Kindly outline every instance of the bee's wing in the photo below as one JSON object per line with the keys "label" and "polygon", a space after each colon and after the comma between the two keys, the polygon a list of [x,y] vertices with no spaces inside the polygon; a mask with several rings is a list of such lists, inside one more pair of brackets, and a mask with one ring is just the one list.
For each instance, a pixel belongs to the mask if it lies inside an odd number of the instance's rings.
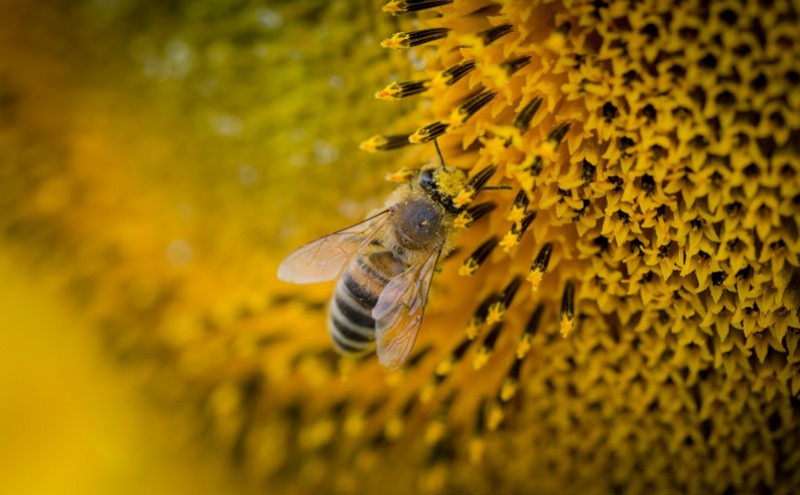
{"label": "bee's wing", "polygon": [[299,248],[286,257],[278,268],[278,278],[285,281],[301,284],[321,282],[336,279],[340,274],[349,260],[366,246],[381,230],[387,223],[394,211],[390,208],[379,213],[357,224],[325,236]]}
{"label": "bee's wing", "polygon": [[411,266],[404,272],[392,278],[380,295],[372,314],[376,322],[376,353],[381,366],[388,371],[394,371],[405,363],[414,345],[422,320],[432,277],[441,251],[436,250],[420,262]]}

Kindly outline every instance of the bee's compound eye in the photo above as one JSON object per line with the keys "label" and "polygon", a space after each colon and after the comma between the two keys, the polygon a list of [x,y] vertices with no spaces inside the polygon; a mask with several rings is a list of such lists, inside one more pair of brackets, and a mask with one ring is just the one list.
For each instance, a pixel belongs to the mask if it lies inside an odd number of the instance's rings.
{"label": "bee's compound eye", "polygon": [[426,189],[430,190],[434,188],[434,178],[432,170],[425,170],[420,176],[419,182],[422,187]]}

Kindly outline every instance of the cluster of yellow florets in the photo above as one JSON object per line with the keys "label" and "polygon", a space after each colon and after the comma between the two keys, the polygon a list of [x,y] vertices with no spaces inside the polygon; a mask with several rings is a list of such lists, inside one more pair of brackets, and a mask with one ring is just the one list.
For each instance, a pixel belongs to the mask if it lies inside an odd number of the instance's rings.
{"label": "cluster of yellow florets", "polygon": [[[475,171],[494,164],[519,194],[493,198],[498,205],[478,235],[464,237],[462,247],[478,246],[457,271],[446,271],[439,283],[446,286],[464,284],[456,276],[485,276],[464,340],[430,354],[444,360],[432,373],[430,388],[438,388],[460,362],[467,363],[442,396],[461,399],[461,413],[478,419],[452,428],[476,439],[506,422],[509,434],[530,440],[527,462],[502,453],[512,445],[526,449],[505,436],[489,440],[507,475],[525,465],[532,480],[546,478],[552,490],[583,486],[665,490],[785,489],[798,483],[798,397],[800,393],[798,294],[800,240],[797,231],[800,160],[800,37],[797,5],[791,3],[689,2],[677,7],[660,2],[390,2],[385,9],[398,15],[414,5],[422,22],[384,42],[385,48],[416,49],[428,64],[410,83],[394,82],[376,95],[383,100],[411,96],[433,99],[420,110],[433,122],[395,137],[392,148],[439,138],[451,160]],[[433,312],[467,304],[471,295],[458,291],[459,301],[436,301]],[[378,135],[361,145],[368,150],[382,149]],[[425,332],[453,332],[430,324]],[[533,343],[537,356],[525,358]],[[526,486],[523,476],[512,484]]]}

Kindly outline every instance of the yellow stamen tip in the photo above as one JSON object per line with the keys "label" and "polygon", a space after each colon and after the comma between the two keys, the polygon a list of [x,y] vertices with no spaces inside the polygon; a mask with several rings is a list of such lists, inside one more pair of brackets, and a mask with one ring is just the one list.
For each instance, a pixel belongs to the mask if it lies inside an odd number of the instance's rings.
{"label": "yellow stamen tip", "polygon": [[489,325],[502,321],[505,314],[506,308],[502,302],[497,302],[490,306],[486,319],[486,323]]}
{"label": "yellow stamen tip", "polygon": [[473,367],[475,370],[479,370],[484,367],[489,360],[491,356],[491,350],[485,347],[481,347],[477,352],[473,360]]}
{"label": "yellow stamen tip", "polygon": [[502,401],[506,402],[513,398],[516,393],[518,385],[517,381],[509,378],[504,381],[500,394],[500,397]]}
{"label": "yellow stamen tip", "polygon": [[409,142],[413,144],[417,144],[425,142],[428,135],[429,134],[422,129],[419,129],[413,133],[409,138]]}
{"label": "yellow stamen tip", "polygon": [[512,247],[518,245],[519,240],[517,235],[509,231],[505,235],[499,244],[503,249],[504,252],[509,252]]}
{"label": "yellow stamen tip", "polygon": [[459,268],[458,273],[461,276],[469,276],[473,275],[476,270],[477,270],[479,266],[475,260],[469,257]]}
{"label": "yellow stamen tip", "polygon": [[568,337],[574,327],[574,319],[570,319],[566,317],[563,317],[560,323],[560,332],[563,337]]}
{"label": "yellow stamen tip", "polygon": [[465,117],[468,116],[462,112],[457,108],[451,112],[446,121],[449,125],[451,129],[457,128],[463,125],[465,121]]}
{"label": "yellow stamen tip", "polygon": [[372,153],[378,151],[381,147],[386,145],[387,141],[385,137],[381,135],[375,135],[362,142],[359,146],[361,150],[366,151]]}
{"label": "yellow stamen tip", "polygon": [[391,37],[381,41],[381,47],[385,48],[396,49],[400,49],[407,48],[406,44],[408,40],[408,34],[403,32],[399,32],[392,35]]}
{"label": "yellow stamen tip", "polygon": [[399,84],[395,81],[390,84],[381,90],[380,90],[375,93],[375,98],[385,100],[393,99],[397,99],[397,95],[401,92],[401,88]]}
{"label": "yellow stamen tip", "polygon": [[387,13],[391,13],[392,15],[396,15],[405,11],[400,5],[401,2],[394,0],[382,6],[382,11]]}
{"label": "yellow stamen tip", "polygon": [[474,340],[477,336],[479,332],[481,327],[481,323],[478,319],[473,317],[469,322],[466,331],[466,335],[469,340]]}
{"label": "yellow stamen tip", "polygon": [[397,183],[405,183],[414,175],[415,171],[410,169],[403,168],[397,171],[387,174],[385,178],[387,181]]}
{"label": "yellow stamen tip", "polygon": [[512,222],[517,225],[521,224],[522,221],[526,214],[525,209],[517,206],[513,206],[507,217],[507,220]]}
{"label": "yellow stamen tip", "polygon": [[454,221],[454,227],[461,229],[466,228],[470,225],[473,221],[472,217],[465,211],[460,214]]}
{"label": "yellow stamen tip", "polygon": [[522,338],[518,344],[516,350],[516,355],[517,359],[522,359],[529,351],[531,347],[531,341],[528,335],[522,337]]}
{"label": "yellow stamen tip", "polygon": [[537,291],[543,278],[544,273],[540,271],[536,270],[532,270],[528,275],[526,279],[532,284],[532,289],[535,293]]}
{"label": "yellow stamen tip", "polygon": [[424,437],[425,443],[430,446],[435,444],[444,437],[445,429],[443,422],[437,420],[430,423],[428,427],[425,432]]}
{"label": "yellow stamen tip", "polygon": [[502,423],[504,419],[504,414],[501,407],[497,404],[494,404],[489,412],[487,422],[487,426],[490,431],[496,431]]}
{"label": "yellow stamen tip", "polygon": [[462,190],[453,200],[453,205],[458,208],[468,205],[473,200],[474,192],[469,190]]}
{"label": "yellow stamen tip", "polygon": [[439,362],[435,370],[435,374],[441,377],[446,376],[452,371],[453,363],[449,357]]}
{"label": "yellow stamen tip", "polygon": [[446,79],[447,78],[439,74],[433,78],[429,84],[429,88],[435,90],[443,88],[447,86]]}

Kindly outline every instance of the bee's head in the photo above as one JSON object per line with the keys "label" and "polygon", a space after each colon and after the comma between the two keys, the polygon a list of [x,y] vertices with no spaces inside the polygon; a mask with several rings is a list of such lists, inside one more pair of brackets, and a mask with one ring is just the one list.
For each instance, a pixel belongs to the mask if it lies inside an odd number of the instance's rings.
{"label": "bee's head", "polygon": [[455,206],[453,199],[466,188],[467,184],[465,174],[462,170],[453,168],[429,165],[420,169],[416,180],[419,186],[432,200],[440,205],[451,214],[457,214],[464,208]]}
{"label": "bee's head", "polygon": [[417,173],[416,178],[417,184],[428,197],[451,214],[456,215],[464,211],[472,200],[475,194],[484,189],[512,189],[508,186],[485,186],[497,169],[496,165],[490,165],[480,169],[468,182],[465,172],[459,169],[446,167],[438,143],[434,139],[441,166],[430,164],[421,168]]}

